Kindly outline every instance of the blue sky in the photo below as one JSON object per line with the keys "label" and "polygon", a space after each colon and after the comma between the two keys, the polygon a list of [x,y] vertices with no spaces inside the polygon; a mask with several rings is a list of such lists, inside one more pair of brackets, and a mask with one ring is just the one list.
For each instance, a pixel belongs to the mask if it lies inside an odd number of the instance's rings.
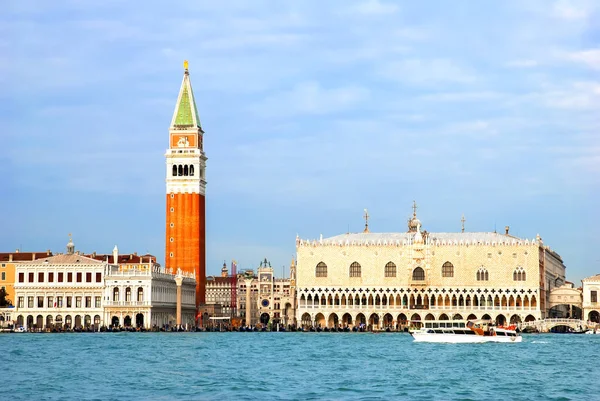
{"label": "blue sky", "polygon": [[2,209],[1,251],[50,249],[61,253],[71,231],[78,249],[108,253],[116,243],[122,252],[154,253],[164,261],[165,161],[169,126],[181,80],[183,59],[189,59],[191,78],[204,131],[207,157],[207,274],[217,274],[224,260],[238,259],[240,268],[254,268],[266,256],[278,271],[295,256],[295,237],[313,238],[363,230],[362,209],[369,208],[371,232],[405,231],[413,199],[424,228],[431,232],[459,231],[461,214],[465,213],[467,231],[501,231],[508,224],[513,234],[532,239],[537,233],[566,260],[567,278],[579,285],[582,278],[600,272],[600,257],[594,250],[600,234],[600,216],[597,210],[600,188],[600,5],[595,1],[381,1],[192,1],[173,4],[160,1],[135,2],[105,1],[9,2],[0,16],[0,193]]}

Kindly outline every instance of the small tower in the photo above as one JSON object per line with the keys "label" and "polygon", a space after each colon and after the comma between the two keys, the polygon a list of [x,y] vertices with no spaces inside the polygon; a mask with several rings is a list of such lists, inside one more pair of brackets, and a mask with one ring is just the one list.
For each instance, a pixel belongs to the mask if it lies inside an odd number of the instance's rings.
{"label": "small tower", "polygon": [[113,254],[113,264],[118,265],[118,259],[119,251],[117,245],[115,245],[112,252]]}
{"label": "small tower", "polygon": [[66,247],[67,251],[67,254],[71,255],[75,253],[75,246],[72,240],[72,235],[73,234],[69,233],[69,241]]}
{"label": "small tower", "polygon": [[221,273],[221,277],[228,277],[228,271],[227,266],[225,260],[222,266]]}

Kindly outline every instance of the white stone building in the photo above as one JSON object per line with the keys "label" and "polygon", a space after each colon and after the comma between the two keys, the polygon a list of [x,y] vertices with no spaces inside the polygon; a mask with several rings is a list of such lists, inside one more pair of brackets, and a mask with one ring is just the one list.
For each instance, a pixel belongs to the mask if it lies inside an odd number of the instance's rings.
{"label": "white stone building", "polygon": [[104,288],[104,273],[109,265],[105,262],[95,260],[76,253],[71,240],[67,246],[67,253],[15,264],[15,273],[16,281],[14,286],[16,305],[16,324],[21,325],[29,329],[38,329],[53,328],[57,326],[69,328],[84,328],[92,326],[97,329],[104,324],[102,299]]}
{"label": "white stone building", "polygon": [[583,287],[583,319],[589,321],[589,322],[600,323],[600,303],[598,298],[600,291],[600,274],[583,279],[582,281]]}
{"label": "white stone building", "polygon": [[533,239],[523,239],[510,235],[507,227],[504,234],[492,232],[429,233],[421,229],[421,222],[416,218],[416,205],[412,217],[408,222],[408,231],[395,233],[370,233],[367,223],[363,233],[350,233],[314,240],[297,239],[297,316],[303,325],[314,325],[324,327],[351,327],[362,324],[368,327],[397,329],[426,320],[492,319],[501,324],[541,319],[547,316],[547,292],[564,283],[565,267],[558,255],[545,246],[539,236]]}
{"label": "white stone building", "polygon": [[142,327],[148,329],[154,327],[161,328],[166,325],[175,326],[177,322],[177,305],[178,285],[181,289],[181,325],[195,328],[195,291],[196,281],[193,274],[180,272],[174,273],[161,267],[154,263],[150,262],[148,266],[124,270],[114,266],[109,267],[105,276],[104,303],[104,322],[112,327]]}

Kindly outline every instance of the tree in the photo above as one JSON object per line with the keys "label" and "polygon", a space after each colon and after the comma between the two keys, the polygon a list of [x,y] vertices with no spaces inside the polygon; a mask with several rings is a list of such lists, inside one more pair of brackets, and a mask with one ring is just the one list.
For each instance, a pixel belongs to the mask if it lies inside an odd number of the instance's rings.
{"label": "tree", "polygon": [[5,307],[12,306],[12,304],[10,300],[9,300],[5,298],[9,295],[4,288],[0,288],[0,307]]}

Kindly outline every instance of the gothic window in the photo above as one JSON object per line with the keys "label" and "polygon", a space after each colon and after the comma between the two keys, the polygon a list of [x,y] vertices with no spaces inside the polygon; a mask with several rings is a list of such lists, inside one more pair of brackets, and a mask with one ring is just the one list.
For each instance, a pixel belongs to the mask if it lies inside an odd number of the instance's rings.
{"label": "gothic window", "polygon": [[113,302],[115,302],[119,301],[119,288],[114,288],[113,291]]}
{"label": "gothic window", "polygon": [[187,176],[188,176],[188,165],[185,165],[184,168],[184,174],[182,175]]}
{"label": "gothic window", "polygon": [[192,165],[190,165],[189,170],[189,174],[190,176],[194,176],[194,166]]}
{"label": "gothic window", "polygon": [[489,275],[487,269],[483,268],[485,267],[480,267],[477,272],[477,281],[489,281]]}
{"label": "gothic window", "polygon": [[172,170],[172,176],[177,176],[177,166],[175,165],[173,165]]}
{"label": "gothic window", "polygon": [[448,261],[444,263],[442,267],[442,277],[453,277],[454,275],[454,269],[453,264]]}
{"label": "gothic window", "polygon": [[327,266],[325,263],[321,262],[319,262],[316,267],[316,277],[327,277]]}
{"label": "gothic window", "polygon": [[526,274],[523,268],[522,267],[518,267],[513,273],[513,280],[516,281],[525,281],[526,279]]}
{"label": "gothic window", "polygon": [[137,300],[138,302],[142,302],[143,300],[143,288],[141,287],[139,287],[137,291]]}
{"label": "gothic window", "polygon": [[183,167],[184,166],[180,165],[178,167],[178,176],[183,176]]}
{"label": "gothic window", "polygon": [[396,277],[397,273],[396,272],[396,265],[392,262],[388,262],[385,266],[385,277]]}
{"label": "gothic window", "polygon": [[418,267],[413,270],[412,279],[415,281],[424,281],[425,279],[425,274],[424,270],[420,267]]}
{"label": "gothic window", "polygon": [[353,262],[350,266],[349,276],[352,277],[361,277],[361,265],[357,262]]}
{"label": "gothic window", "polygon": [[129,287],[127,287],[125,293],[125,300],[126,302],[130,302],[131,300],[131,288]]}

